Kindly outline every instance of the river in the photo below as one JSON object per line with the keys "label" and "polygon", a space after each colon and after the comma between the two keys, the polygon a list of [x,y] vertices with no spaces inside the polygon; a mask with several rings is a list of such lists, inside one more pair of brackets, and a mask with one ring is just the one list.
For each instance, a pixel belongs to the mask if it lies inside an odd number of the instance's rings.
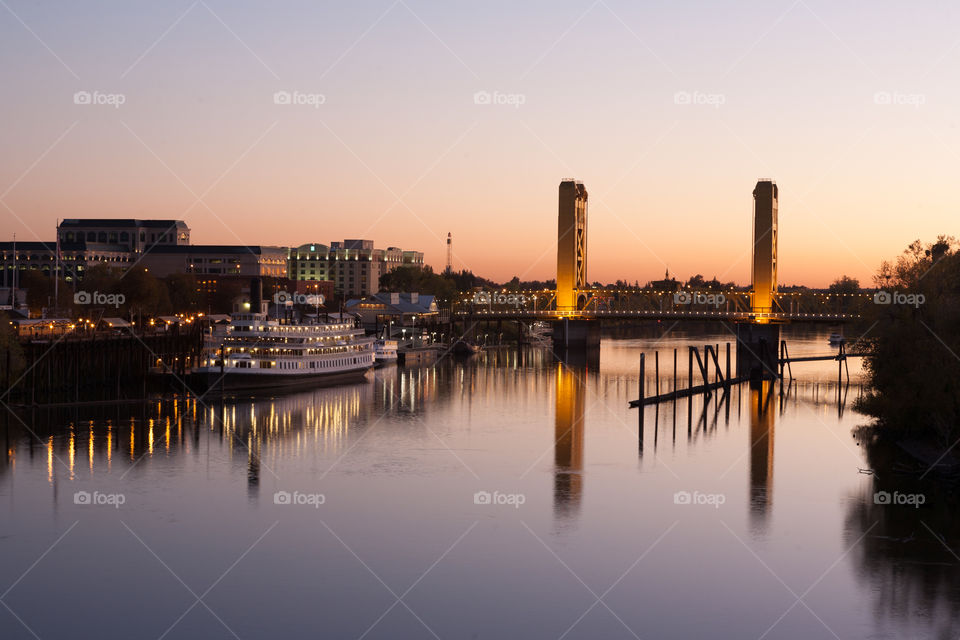
{"label": "river", "polygon": [[[638,355],[647,353],[646,391],[656,388],[651,355],[659,350],[662,391],[673,383],[673,349],[680,349],[678,379],[686,386],[686,347],[734,341],[727,331],[688,335],[672,330],[663,335],[604,338],[599,354],[560,361],[549,349],[491,350],[467,360],[445,359],[435,366],[379,368],[363,383],[271,398],[218,401],[162,397],[143,404],[6,412],[0,472],[0,626],[4,638],[417,638],[943,638],[960,634],[957,529],[949,507],[935,492],[876,478],[855,428],[867,421],[852,408],[864,378],[857,359],[840,381],[836,362],[795,363],[792,380],[647,407],[642,416],[627,403],[638,396]],[[792,328],[787,334],[791,355],[830,353],[825,330]],[[880,489],[901,492],[886,505],[874,496]]]}

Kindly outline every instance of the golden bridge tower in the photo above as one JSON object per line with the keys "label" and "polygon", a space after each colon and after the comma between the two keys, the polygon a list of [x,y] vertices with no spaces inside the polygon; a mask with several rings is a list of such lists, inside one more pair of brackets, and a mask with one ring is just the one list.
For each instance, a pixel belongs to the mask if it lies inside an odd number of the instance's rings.
{"label": "golden bridge tower", "polygon": [[757,182],[753,191],[754,201],[754,213],[753,224],[751,316],[749,321],[737,324],[737,376],[749,375],[753,379],[775,379],[780,376],[777,371],[780,342],[779,324],[772,318],[774,295],[777,289],[778,198],[778,187],[774,181],[762,179]]}
{"label": "golden bridge tower", "polygon": [[577,289],[587,287],[587,203],[588,195],[583,183],[572,179],[565,179],[559,184],[558,235],[556,293],[557,311],[568,312],[577,310]]}
{"label": "golden bridge tower", "polygon": [[772,313],[773,295],[777,289],[777,251],[778,229],[778,188],[773,180],[759,180],[753,192],[754,202],[752,284],[752,313]]}

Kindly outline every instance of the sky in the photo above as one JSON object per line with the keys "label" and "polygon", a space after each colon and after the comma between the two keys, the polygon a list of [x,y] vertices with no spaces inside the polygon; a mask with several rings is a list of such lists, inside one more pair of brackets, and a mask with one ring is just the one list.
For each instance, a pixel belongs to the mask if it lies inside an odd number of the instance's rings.
{"label": "sky", "polygon": [[913,240],[956,234],[955,166],[960,162],[960,83],[960,5],[938,2],[644,2],[608,0],[467,3],[390,0],[371,2],[126,1],[100,2],[0,0],[0,118],[0,240],[52,240],[57,219],[79,216],[185,219],[194,243],[295,245],[354,237],[425,252],[427,264],[443,269],[448,231],[454,238],[454,265],[495,280],[555,277],[557,188],[563,178],[583,180],[589,192],[588,279],[647,282],[669,273],[749,283],[752,189],[758,178],[775,178],[779,187],[779,276],[781,284],[826,285],[844,273],[868,285],[882,260],[894,258]]}

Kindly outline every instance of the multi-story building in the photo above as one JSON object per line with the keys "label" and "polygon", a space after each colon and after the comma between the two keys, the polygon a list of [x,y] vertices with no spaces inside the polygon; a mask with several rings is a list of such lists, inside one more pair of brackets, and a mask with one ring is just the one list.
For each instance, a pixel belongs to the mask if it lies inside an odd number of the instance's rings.
{"label": "multi-story building", "polygon": [[122,269],[144,267],[153,275],[161,278],[174,273],[195,274],[201,291],[213,295],[222,281],[233,279],[246,279],[257,276],[296,281],[283,286],[301,293],[309,291],[329,291],[344,297],[364,297],[378,292],[380,277],[402,265],[423,266],[423,253],[392,247],[375,250],[373,240],[351,239],[324,244],[308,244],[292,249],[274,246],[190,245],[190,228],[179,220],[100,219],[65,219],[58,225],[59,263],[57,256],[57,242],[0,242],[0,287],[13,287],[21,280],[13,275],[35,270],[50,276],[59,271],[63,282],[75,283],[83,279],[84,272],[95,264],[107,264]]}
{"label": "multi-story building", "polygon": [[[22,281],[22,275],[28,271],[38,271],[50,277],[57,271],[57,242],[19,242],[0,242],[0,287],[12,287]],[[133,259],[131,252],[118,245],[82,242],[62,243],[60,247],[59,271],[62,281],[74,283],[82,279],[85,270],[96,264],[106,264],[120,268],[129,267]]]}
{"label": "multi-story building", "polygon": [[194,274],[198,277],[209,276],[229,276],[286,278],[288,249],[284,247],[271,246],[215,245],[157,245],[139,257],[139,264],[148,269],[151,274],[161,278],[174,273]]}
{"label": "multi-story building", "polygon": [[9,287],[14,285],[14,271],[21,275],[27,271],[38,271],[49,277],[58,271],[63,282],[74,283],[82,279],[84,271],[96,264],[106,264],[120,268],[127,268],[136,262],[140,254],[158,247],[189,244],[190,230],[182,220],[103,219],[65,219],[58,225],[57,234],[59,241],[59,262],[57,256],[57,241],[41,242],[0,242],[0,286]]}
{"label": "multi-story building", "polygon": [[423,252],[405,251],[399,248],[375,249],[373,240],[347,239],[326,245],[317,243],[301,245],[290,250],[288,271],[290,279],[300,281],[332,281],[335,293],[344,297],[364,297],[378,292],[380,277],[398,267],[405,265],[423,266]]}
{"label": "multi-story building", "polygon": [[[163,278],[172,274],[189,274],[195,276],[198,289],[205,299],[204,306],[210,308],[222,294],[248,285],[252,277],[274,278],[273,288],[286,291],[291,288],[286,281],[288,248],[272,246],[214,245],[192,245],[180,246],[162,245],[153,248],[140,256],[138,265],[147,269],[152,276]],[[271,289],[269,293],[274,294],[275,290]]]}
{"label": "multi-story building", "polygon": [[58,235],[61,245],[85,243],[119,246],[132,253],[142,253],[158,246],[190,245],[190,229],[183,221],[177,220],[102,219],[65,219],[58,225]]}

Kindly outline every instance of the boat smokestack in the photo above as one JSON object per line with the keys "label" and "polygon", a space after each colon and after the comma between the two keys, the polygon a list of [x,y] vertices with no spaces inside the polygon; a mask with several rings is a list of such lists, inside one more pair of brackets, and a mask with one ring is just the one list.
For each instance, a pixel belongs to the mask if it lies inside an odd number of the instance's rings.
{"label": "boat smokestack", "polygon": [[260,278],[253,278],[250,282],[250,307],[252,312],[256,313],[260,313],[262,308],[263,293],[262,292],[262,282]]}

